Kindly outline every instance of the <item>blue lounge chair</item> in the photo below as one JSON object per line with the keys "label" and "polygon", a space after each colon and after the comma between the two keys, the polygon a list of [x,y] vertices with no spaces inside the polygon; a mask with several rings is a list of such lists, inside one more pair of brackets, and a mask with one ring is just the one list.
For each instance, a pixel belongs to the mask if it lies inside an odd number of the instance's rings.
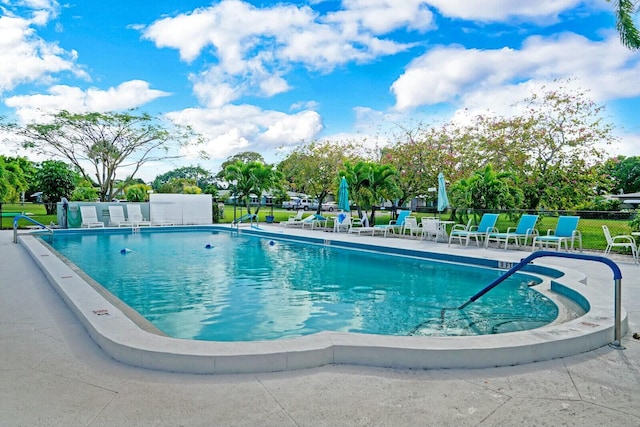
{"label": "blue lounge chair", "polygon": [[528,245],[528,239],[533,238],[538,235],[538,233],[535,226],[539,216],[537,215],[532,215],[526,214],[522,215],[516,227],[509,227],[506,233],[489,233],[485,242],[485,246],[487,246],[491,240],[496,241],[499,247],[503,241],[505,245],[503,249],[507,249],[509,241],[512,240],[519,246],[522,238],[523,245]]}
{"label": "blue lounge chair", "polygon": [[495,225],[499,214],[490,214],[484,213],[478,226],[472,226],[467,230],[452,230],[449,237],[449,246],[454,238],[457,238],[461,245],[464,238],[465,242],[465,246],[467,246],[471,238],[474,238],[478,247],[480,239],[486,239],[489,233],[493,233],[497,232]]}
{"label": "blue lounge chair", "polygon": [[402,232],[404,228],[405,223],[405,219],[411,214],[411,210],[399,210],[398,215],[396,220],[390,220],[389,224],[383,225],[379,225],[373,226],[376,228],[384,232],[384,237],[387,237],[389,230],[394,235],[396,230]]}
{"label": "blue lounge chair", "polygon": [[539,245],[541,249],[552,244],[556,244],[556,250],[559,250],[563,243],[567,252],[569,249],[568,242],[571,241],[571,248],[573,251],[576,240],[578,241],[580,251],[582,251],[582,244],[581,233],[577,229],[580,216],[560,216],[555,230],[548,230],[546,235],[541,235],[534,237],[532,248],[532,252]]}
{"label": "blue lounge chair", "polygon": [[303,230],[308,225],[312,229],[319,228],[326,229],[329,218],[323,216],[318,214],[313,214],[309,219],[309,221],[301,220]]}

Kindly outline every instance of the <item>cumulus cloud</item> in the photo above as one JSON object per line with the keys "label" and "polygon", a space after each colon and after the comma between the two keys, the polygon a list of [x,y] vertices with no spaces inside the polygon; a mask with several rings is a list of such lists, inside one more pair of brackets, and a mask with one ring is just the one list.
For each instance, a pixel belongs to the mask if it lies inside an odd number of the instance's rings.
{"label": "cumulus cloud", "polygon": [[445,102],[455,102],[466,106],[470,102],[475,101],[488,106],[501,97],[509,97],[510,92],[514,98],[525,87],[522,82],[550,82],[556,79],[578,78],[584,89],[590,89],[594,99],[600,102],[615,98],[640,96],[640,86],[634,83],[640,69],[640,59],[630,51],[621,47],[615,34],[602,41],[593,41],[572,33],[566,33],[557,36],[547,37],[534,36],[527,39],[519,50],[508,48],[492,50],[469,49],[459,46],[437,47],[411,62],[401,76],[392,84],[391,89],[396,98],[396,108],[402,110]]}
{"label": "cumulus cloud", "polygon": [[281,4],[270,7],[259,8],[239,0],[223,0],[215,5],[159,20],[143,29],[143,37],[154,42],[156,46],[177,49],[183,61],[192,62],[201,55],[213,55],[217,61],[201,73],[192,75],[195,93],[205,106],[216,108],[247,94],[269,97],[289,90],[290,86],[284,77],[294,66],[301,65],[311,70],[329,72],[337,66],[352,62],[364,62],[406,50],[412,46],[375,36],[407,25],[421,29],[428,28],[432,21],[431,14],[421,0],[409,0],[397,4],[389,0],[375,0],[375,9],[364,7],[364,3],[356,1],[346,2],[346,10],[322,16],[309,7]]}
{"label": "cumulus cloud", "polygon": [[382,35],[403,27],[425,31],[433,28],[433,13],[427,8],[428,2],[424,0],[343,0],[344,9],[327,15],[326,21],[337,23],[346,28],[365,30],[377,35]]}
{"label": "cumulus cloud", "polygon": [[51,86],[46,94],[26,95],[9,97],[4,101],[7,106],[16,109],[16,113],[23,123],[27,123],[40,120],[47,114],[61,110],[80,112],[94,111],[99,112],[115,111],[135,108],[160,97],[169,96],[167,92],[151,89],[148,83],[140,80],[132,80],[106,90],[90,88],[85,91],[77,87],[62,85]]}
{"label": "cumulus cloud", "polygon": [[2,52],[2,61],[0,61],[0,93],[13,89],[20,84],[37,81],[51,81],[54,75],[64,72],[72,73],[78,77],[87,79],[88,75],[76,64],[77,56],[76,51],[66,51],[54,43],[45,41],[36,34],[34,26],[45,24],[51,14],[47,11],[33,13],[31,18],[14,17],[11,13],[0,16],[0,52]]}
{"label": "cumulus cloud", "polygon": [[255,106],[247,105],[227,105],[220,108],[212,108],[206,109],[194,108],[168,113],[167,117],[175,123],[182,125],[188,125],[203,136],[206,142],[203,146],[191,146],[185,150],[185,155],[196,156],[199,152],[204,151],[211,157],[215,159],[223,159],[234,153],[245,150],[250,146],[252,151],[259,150],[270,151],[281,146],[286,146],[298,144],[303,141],[312,140],[322,129],[322,124],[320,116],[317,112],[309,110],[301,111],[293,114],[261,109]]}

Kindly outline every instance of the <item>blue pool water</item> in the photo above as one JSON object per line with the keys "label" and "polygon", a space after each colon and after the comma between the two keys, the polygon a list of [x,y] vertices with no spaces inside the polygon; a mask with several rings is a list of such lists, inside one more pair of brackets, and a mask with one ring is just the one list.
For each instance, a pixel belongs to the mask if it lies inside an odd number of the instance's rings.
{"label": "blue pool water", "polygon": [[305,335],[323,331],[337,331],[394,335],[470,335],[500,333],[535,328],[553,321],[558,313],[557,306],[546,297],[528,287],[531,276],[515,275],[463,311],[454,309],[501,274],[496,270],[284,241],[228,232],[195,231],[191,232],[157,232],[130,234],[107,233],[56,235],[52,246],[77,265],[91,277],[171,337],[223,341],[268,340]]}

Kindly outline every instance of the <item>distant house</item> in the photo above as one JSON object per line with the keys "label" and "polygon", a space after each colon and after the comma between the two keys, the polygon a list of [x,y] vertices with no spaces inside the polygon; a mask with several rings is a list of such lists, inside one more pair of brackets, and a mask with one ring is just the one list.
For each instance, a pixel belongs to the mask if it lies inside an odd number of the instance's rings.
{"label": "distant house", "polygon": [[614,195],[611,197],[616,198],[622,203],[621,208],[632,209],[638,209],[640,202],[640,192],[632,193]]}

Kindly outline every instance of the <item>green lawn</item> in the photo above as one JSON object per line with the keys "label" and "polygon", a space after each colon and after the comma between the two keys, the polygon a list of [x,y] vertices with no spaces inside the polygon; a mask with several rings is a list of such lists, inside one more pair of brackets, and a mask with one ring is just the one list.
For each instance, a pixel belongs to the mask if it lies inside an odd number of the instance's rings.
{"label": "green lawn", "polygon": [[[579,228],[582,234],[583,244],[584,249],[603,250],[606,246],[606,241],[602,229],[602,225],[607,225],[613,235],[630,234],[631,230],[628,221],[591,219],[580,219]],[[2,209],[3,213],[16,212],[32,213],[31,218],[43,224],[55,223],[58,218],[54,215],[46,215],[45,205],[39,204],[26,203],[22,204],[3,204]],[[537,226],[540,234],[546,234],[548,229],[556,229],[557,217],[540,217]],[[518,220],[511,220],[504,214],[499,217],[497,228],[501,231],[506,231],[508,227],[515,227]],[[290,215],[295,215],[295,211],[288,211],[284,209],[273,209],[273,214],[276,222],[286,221]],[[390,219],[390,211],[376,211],[376,224],[387,224]],[[225,217],[219,222],[224,223],[231,223],[234,218],[234,207],[226,205],[225,210]],[[259,222],[266,222],[266,215],[271,215],[271,209],[262,207],[258,214]],[[13,217],[2,217],[2,229],[11,229],[13,225]],[[236,210],[236,219],[246,213],[246,208],[238,206]],[[21,229],[30,225],[28,221],[22,220],[18,223]],[[431,215],[423,214],[415,214],[419,222],[421,217]],[[313,214],[315,211],[307,211],[303,216]],[[443,215],[443,219],[449,219],[448,215]],[[327,211],[322,214],[332,214]]]}
{"label": "green lawn", "polygon": [[[29,213],[31,218],[43,224],[47,225],[52,222],[57,223],[57,215],[47,215],[45,207],[43,204],[26,203],[22,204],[2,204],[2,211],[3,215],[2,220],[2,229],[13,229],[13,216],[9,217],[4,215],[8,213]],[[24,228],[33,224],[23,219],[19,221],[19,228]]]}

